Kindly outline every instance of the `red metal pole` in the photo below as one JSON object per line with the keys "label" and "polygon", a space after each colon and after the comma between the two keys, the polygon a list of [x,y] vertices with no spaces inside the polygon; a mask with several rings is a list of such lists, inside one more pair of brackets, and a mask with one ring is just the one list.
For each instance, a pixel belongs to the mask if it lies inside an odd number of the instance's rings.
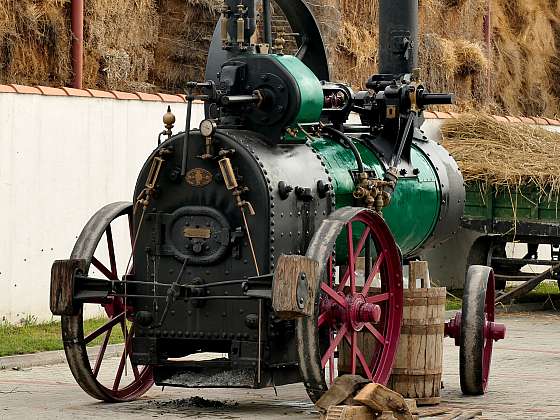
{"label": "red metal pole", "polygon": [[83,41],[84,7],[84,0],[72,0],[71,5],[71,20],[72,42],[72,61],[73,77],[72,87],[80,89],[82,88],[83,73]]}

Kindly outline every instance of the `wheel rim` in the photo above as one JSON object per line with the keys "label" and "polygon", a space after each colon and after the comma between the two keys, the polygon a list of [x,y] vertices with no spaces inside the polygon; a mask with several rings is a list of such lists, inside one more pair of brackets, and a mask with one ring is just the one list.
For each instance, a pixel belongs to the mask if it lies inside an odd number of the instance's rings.
{"label": "wheel rim", "polygon": [[[315,256],[313,240],[307,256],[320,257],[325,262],[322,268],[320,291],[314,320],[306,322],[305,333],[316,335],[317,340],[309,339],[306,350],[314,354],[311,358],[302,355],[300,346],[300,366],[306,387],[311,398],[315,401],[331,385],[338,374],[361,374],[372,382],[387,384],[397,351],[402,317],[402,268],[399,251],[387,226],[380,216],[367,210],[343,209],[332,215],[339,219],[334,227],[332,223],[330,237],[333,243],[339,235],[344,237],[346,247],[337,246],[335,256],[331,254],[332,247],[322,246],[323,252]],[[356,269],[358,258],[362,252],[368,254],[368,247],[371,252],[371,265],[364,263],[363,275]],[[339,269],[338,282],[335,275],[336,261],[347,261],[346,267]],[[316,236],[318,241],[325,240],[320,230]],[[340,255],[341,249],[345,255]]]}
{"label": "wheel rim", "polygon": [[480,395],[486,392],[488,385],[493,346],[493,342],[506,338],[506,325],[495,323],[495,309],[494,305],[495,291],[495,281],[493,271],[490,267],[474,265],[469,268],[466,278],[462,312],[458,312],[452,320],[446,324],[445,335],[455,339],[455,344],[460,346],[460,378],[462,392],[468,395]]}
{"label": "wheel rim", "polygon": [[[89,394],[95,398],[110,402],[120,402],[133,400],[144,394],[154,384],[152,367],[146,366],[137,366],[130,362],[134,332],[134,308],[121,297],[115,297],[103,302],[87,302],[85,311],[106,317],[103,321],[96,319],[93,328],[88,324],[88,330],[84,332],[84,304],[76,316],[62,316],[62,330],[66,355],[71,370],[79,385]],[[132,205],[128,203],[115,203],[105,207],[93,216],[83,230],[75,245],[71,258],[87,260],[87,274],[95,270],[101,275],[111,280],[119,281],[119,271],[123,273],[128,265],[132,241]],[[116,368],[109,366],[106,357],[110,342],[118,333],[126,340]],[[122,237],[129,236],[122,241],[127,243],[127,249],[116,248],[114,233],[117,229]],[[97,354],[88,354],[88,346],[95,343],[100,345]],[[101,248],[105,248],[105,260],[99,257]],[[124,257],[122,264],[118,264],[119,256]],[[133,271],[129,266],[128,274]]]}
{"label": "wheel rim", "polygon": [[495,281],[493,269],[488,276],[488,282],[486,292],[484,308],[484,315],[485,319],[484,324],[483,363],[482,370],[482,382],[484,393],[487,389],[493,348],[494,335],[492,330],[494,326],[495,316],[495,305],[494,301],[495,297]]}

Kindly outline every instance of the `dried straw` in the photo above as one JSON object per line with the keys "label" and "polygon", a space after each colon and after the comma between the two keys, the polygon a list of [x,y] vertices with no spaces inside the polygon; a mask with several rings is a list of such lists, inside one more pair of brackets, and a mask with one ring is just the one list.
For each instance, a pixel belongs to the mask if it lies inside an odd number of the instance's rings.
{"label": "dried straw", "polygon": [[458,163],[466,182],[479,182],[485,186],[502,187],[516,190],[522,187],[535,187],[541,195],[549,198],[560,190],[560,134],[533,125],[499,122],[490,116],[478,113],[464,115],[457,119],[449,120],[442,126],[443,146],[448,150]]}

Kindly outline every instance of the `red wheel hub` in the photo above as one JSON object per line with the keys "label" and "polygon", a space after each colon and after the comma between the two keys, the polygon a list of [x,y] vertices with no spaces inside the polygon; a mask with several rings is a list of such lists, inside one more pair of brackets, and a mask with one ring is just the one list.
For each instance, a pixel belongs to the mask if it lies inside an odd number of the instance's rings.
{"label": "red wheel hub", "polygon": [[348,330],[361,331],[366,323],[377,323],[381,320],[382,311],[381,306],[373,303],[368,303],[366,297],[361,293],[350,294],[345,296],[342,292],[337,293],[346,301],[346,305],[342,306],[336,301],[328,297],[323,299],[321,305],[321,311],[325,316],[328,322],[334,326],[336,325],[347,324]]}
{"label": "red wheel hub", "polygon": [[[505,338],[506,332],[506,326],[503,324],[489,321],[487,316],[485,316],[484,327],[484,338],[492,340],[496,342]],[[462,315],[459,310],[451,320],[445,323],[445,336],[455,339],[455,346],[461,346],[461,321]]]}

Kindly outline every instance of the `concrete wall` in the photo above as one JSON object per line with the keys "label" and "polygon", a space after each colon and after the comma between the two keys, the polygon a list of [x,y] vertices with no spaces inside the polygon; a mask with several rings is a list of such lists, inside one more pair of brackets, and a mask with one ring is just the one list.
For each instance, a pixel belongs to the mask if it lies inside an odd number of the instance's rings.
{"label": "concrete wall", "polygon": [[[168,104],[158,101],[124,100],[0,93],[0,320],[17,321],[30,315],[42,320],[51,318],[48,302],[49,294],[50,268],[53,260],[67,258],[82,228],[92,214],[107,203],[118,201],[131,201],[137,174],[157,142],[157,134],[164,128],[161,121]],[[184,130],[186,105],[182,103],[170,104],[177,118],[175,132]],[[203,115],[202,105],[194,105],[193,126],[197,126]]]}

